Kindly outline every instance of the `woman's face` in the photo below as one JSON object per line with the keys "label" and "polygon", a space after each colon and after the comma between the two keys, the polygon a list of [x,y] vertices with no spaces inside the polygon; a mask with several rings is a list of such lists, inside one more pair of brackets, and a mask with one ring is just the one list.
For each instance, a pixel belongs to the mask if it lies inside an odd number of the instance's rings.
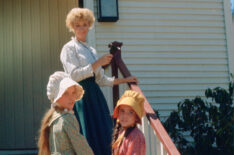
{"label": "woman's face", "polygon": [[57,102],[61,105],[59,106],[62,106],[64,108],[69,109],[67,110],[72,110],[75,103],[76,97],[77,99],[77,94],[75,86],[71,86],[73,87],[70,87],[65,91],[60,99],[59,98]]}
{"label": "woman's face", "polygon": [[124,128],[128,128],[133,126],[135,125],[137,120],[137,116],[135,112],[130,106],[124,105],[120,105],[118,109],[119,109],[118,114],[118,118],[122,127]]}
{"label": "woman's face", "polygon": [[89,31],[90,26],[88,22],[89,21],[78,21],[74,23],[73,26],[73,27],[75,34],[77,40],[85,42],[86,41],[86,37]]}

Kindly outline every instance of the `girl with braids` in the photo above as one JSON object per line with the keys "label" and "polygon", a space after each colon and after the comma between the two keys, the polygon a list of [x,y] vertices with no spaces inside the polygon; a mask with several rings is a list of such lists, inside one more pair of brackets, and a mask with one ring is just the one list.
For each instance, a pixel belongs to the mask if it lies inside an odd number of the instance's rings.
{"label": "girl with braids", "polygon": [[129,90],[127,90],[119,100],[115,108],[113,113],[113,117],[117,119],[116,124],[114,131],[112,145],[112,154],[115,155],[145,155],[146,150],[145,139],[143,133],[138,129],[137,124],[141,124],[141,118],[143,117],[144,113],[144,97],[140,94],[137,92]]}
{"label": "girl with braids", "polygon": [[57,154],[62,155],[94,155],[86,140],[79,132],[79,125],[72,109],[74,105],[76,100],[80,100],[83,96],[84,92],[83,88],[76,82],[70,79],[66,73],[62,72],[56,72],[50,76],[49,81],[47,87],[47,93],[48,97],[51,101],[51,107],[49,111],[45,115],[43,119],[40,131],[40,135],[38,143],[39,151],[39,155],[48,155],[52,154],[53,155]]}

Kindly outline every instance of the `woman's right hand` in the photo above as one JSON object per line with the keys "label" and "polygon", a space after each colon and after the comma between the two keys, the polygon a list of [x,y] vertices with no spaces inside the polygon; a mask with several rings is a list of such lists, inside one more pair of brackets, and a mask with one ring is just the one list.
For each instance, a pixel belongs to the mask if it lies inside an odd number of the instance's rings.
{"label": "woman's right hand", "polygon": [[113,56],[112,54],[107,54],[103,56],[97,60],[97,61],[100,66],[104,66],[110,64],[111,60],[112,60]]}
{"label": "woman's right hand", "polygon": [[103,56],[93,63],[92,66],[93,70],[95,70],[100,66],[104,66],[110,64],[111,60],[112,60],[113,56],[112,54],[107,54]]}

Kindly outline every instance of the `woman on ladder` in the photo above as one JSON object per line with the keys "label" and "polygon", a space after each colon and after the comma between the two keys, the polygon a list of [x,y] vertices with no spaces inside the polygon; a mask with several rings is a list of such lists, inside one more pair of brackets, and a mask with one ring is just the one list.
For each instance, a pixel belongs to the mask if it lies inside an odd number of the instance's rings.
{"label": "woman on ladder", "polygon": [[75,104],[74,109],[76,116],[80,123],[81,133],[85,136],[95,155],[111,155],[111,140],[112,130],[113,126],[111,116],[108,108],[107,103],[101,90],[99,86],[110,86],[117,85],[121,83],[133,82],[137,82],[136,77],[132,76],[127,78],[119,79],[112,77],[105,76],[102,67],[110,63],[113,57],[111,54],[107,54],[98,59],[97,54],[95,49],[89,46],[86,42],[87,35],[95,20],[95,18],[92,11],[88,9],[84,8],[73,8],[68,14],[66,20],[66,25],[70,31],[71,31],[76,35],[67,43],[66,43],[62,49],[60,57],[65,72],[69,74],[72,79],[80,84],[84,88],[85,93],[82,99]]}

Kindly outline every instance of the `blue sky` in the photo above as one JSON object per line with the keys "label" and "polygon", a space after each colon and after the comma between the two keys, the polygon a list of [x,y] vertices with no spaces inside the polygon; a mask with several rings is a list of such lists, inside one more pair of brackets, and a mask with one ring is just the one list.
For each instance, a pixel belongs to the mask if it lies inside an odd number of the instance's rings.
{"label": "blue sky", "polygon": [[231,0],[232,6],[232,12],[234,12],[234,0]]}

